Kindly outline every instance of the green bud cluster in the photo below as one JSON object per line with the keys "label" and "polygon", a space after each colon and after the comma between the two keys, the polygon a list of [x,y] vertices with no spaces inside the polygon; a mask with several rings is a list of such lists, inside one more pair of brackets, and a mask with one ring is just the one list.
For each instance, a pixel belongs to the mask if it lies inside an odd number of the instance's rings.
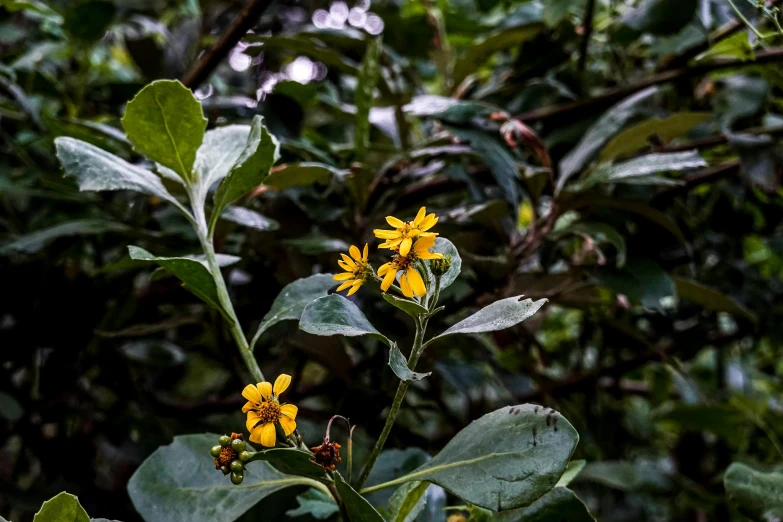
{"label": "green bud cluster", "polygon": [[430,269],[435,276],[439,277],[445,274],[449,269],[451,265],[451,255],[447,255],[440,259],[434,259],[430,260]]}
{"label": "green bud cluster", "polygon": [[216,469],[219,469],[225,475],[231,475],[230,479],[233,484],[237,485],[241,484],[244,478],[244,463],[250,460],[253,452],[248,451],[248,446],[242,439],[240,434],[233,434],[231,437],[226,435],[221,436],[218,440],[218,444],[214,446],[210,449],[211,456],[215,458]]}

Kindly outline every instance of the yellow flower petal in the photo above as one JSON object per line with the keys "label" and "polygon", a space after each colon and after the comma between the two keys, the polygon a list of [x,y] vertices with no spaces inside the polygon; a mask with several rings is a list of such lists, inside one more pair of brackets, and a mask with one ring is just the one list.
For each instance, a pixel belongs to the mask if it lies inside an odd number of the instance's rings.
{"label": "yellow flower petal", "polygon": [[438,219],[436,215],[433,213],[426,216],[421,223],[422,224],[417,225],[422,232],[427,230],[433,227],[437,223]]}
{"label": "yellow flower petal", "polygon": [[395,228],[401,228],[405,226],[405,223],[399,219],[392,216],[388,216],[387,215],[386,220],[388,224]]}
{"label": "yellow flower petal", "polygon": [[418,238],[413,246],[414,251],[418,254],[421,251],[426,251],[434,246],[435,240],[435,236],[425,236]]}
{"label": "yellow flower petal", "polygon": [[357,261],[361,261],[361,253],[357,246],[352,245],[349,249],[350,256],[355,260]]}
{"label": "yellow flower petal", "polygon": [[364,247],[363,252],[362,261],[364,261],[366,262],[368,258],[368,244],[366,243]]}
{"label": "yellow flower petal", "polygon": [[406,272],[407,278],[413,292],[420,297],[424,296],[427,291],[422,278],[418,271],[413,268],[408,268]]}
{"label": "yellow flower petal", "polygon": [[260,415],[256,412],[249,412],[247,416],[246,425],[247,431],[251,433],[253,432],[256,426],[260,420]]}
{"label": "yellow flower petal", "polygon": [[426,207],[421,207],[417,214],[417,215],[413,221],[413,225],[417,227],[419,226],[419,225],[425,217],[426,213]]}
{"label": "yellow flower petal", "polygon": [[276,442],[276,435],[274,423],[267,423],[258,427],[251,433],[250,438],[251,442],[259,443],[266,447],[274,447]]}
{"label": "yellow flower petal", "polygon": [[361,280],[358,280],[354,281],[352,286],[351,288],[346,295],[350,296],[357,292],[363,283],[363,281]]}
{"label": "yellow flower petal", "polygon": [[257,405],[252,402],[247,402],[242,408],[242,412],[245,413],[246,413],[250,411],[256,407],[256,406]]}
{"label": "yellow flower petal", "polygon": [[410,238],[405,238],[400,244],[400,251],[399,251],[401,256],[407,256],[410,250],[412,243],[412,239]]}
{"label": "yellow flower petal", "polygon": [[344,273],[336,274],[333,278],[334,280],[339,281],[344,281],[350,279],[354,277],[352,272],[348,272]]}
{"label": "yellow flower petal", "polygon": [[379,229],[374,229],[374,235],[379,238],[384,239],[393,239],[401,237],[401,235],[399,232]]}
{"label": "yellow flower petal", "polygon": [[350,267],[350,270],[354,270],[356,269],[356,265],[353,260],[346,255],[345,254],[341,254],[341,258],[342,257],[344,262]]}
{"label": "yellow flower petal", "polygon": [[354,284],[354,280],[350,280],[343,283],[339,286],[337,287],[336,292],[339,292],[346,289],[350,287]]}
{"label": "yellow flower petal", "polygon": [[382,282],[381,287],[382,291],[386,292],[394,281],[397,273],[397,270],[392,267],[390,267],[386,273]]}
{"label": "yellow flower petal", "polygon": [[284,416],[279,419],[279,422],[286,436],[289,436],[296,428],[296,422],[292,419],[288,417]]}
{"label": "yellow flower petal", "polygon": [[285,416],[289,417],[294,420],[298,412],[297,406],[290,404],[283,404],[280,408],[281,413]]}
{"label": "yellow flower petal", "polygon": [[406,297],[413,298],[413,292],[410,286],[407,278],[405,274],[403,274],[400,279],[400,287],[403,293]]}
{"label": "yellow flower petal", "polygon": [[379,245],[379,248],[389,248],[389,249],[397,247],[402,241],[402,238],[398,238],[396,239],[390,239]]}
{"label": "yellow flower petal", "polygon": [[275,396],[278,396],[284,392],[289,386],[291,382],[292,378],[289,374],[281,374],[276,378],[274,385],[274,390]]}
{"label": "yellow flower petal", "polygon": [[387,262],[379,267],[377,273],[379,277],[382,277],[391,267],[391,262]]}
{"label": "yellow flower petal", "polygon": [[244,388],[242,392],[242,396],[252,403],[261,403],[261,396],[258,389],[254,385],[250,384]]}
{"label": "yellow flower petal", "polygon": [[257,383],[258,390],[261,396],[266,399],[270,399],[272,391],[272,387],[271,383],[267,382]]}
{"label": "yellow flower petal", "polygon": [[344,270],[347,272],[351,272],[351,273],[355,270],[353,269],[343,261],[338,261],[338,265]]}
{"label": "yellow flower petal", "polygon": [[442,253],[434,253],[426,251],[422,252],[417,252],[417,256],[421,259],[425,260],[436,259],[441,259],[444,257]]}

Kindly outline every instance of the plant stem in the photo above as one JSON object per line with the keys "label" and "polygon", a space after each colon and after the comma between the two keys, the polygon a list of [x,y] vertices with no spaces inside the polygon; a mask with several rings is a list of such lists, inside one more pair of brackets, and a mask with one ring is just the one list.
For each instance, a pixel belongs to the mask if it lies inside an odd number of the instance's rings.
{"label": "plant stem", "polygon": [[190,194],[193,213],[195,221],[195,228],[208,264],[209,270],[214,280],[219,300],[224,316],[228,322],[231,333],[238,347],[243,360],[247,368],[256,382],[265,381],[264,376],[255,358],[242,329],[233,306],[227,287],[218,263],[204,210],[203,199]]}
{"label": "plant stem", "polygon": [[[359,479],[356,489],[361,489],[368,477],[382,449],[395,422],[406,393],[411,382],[405,381],[400,381],[392,404],[383,429],[371,453]],[[427,320],[422,321],[416,318],[416,332],[412,349],[408,362],[408,367],[412,370],[414,370],[423,350],[423,339],[426,328]]]}

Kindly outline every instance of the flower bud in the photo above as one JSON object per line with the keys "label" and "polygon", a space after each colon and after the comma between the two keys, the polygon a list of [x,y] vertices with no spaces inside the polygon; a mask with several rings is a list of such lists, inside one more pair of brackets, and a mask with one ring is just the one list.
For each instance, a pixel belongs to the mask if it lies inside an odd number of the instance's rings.
{"label": "flower bud", "polygon": [[215,458],[219,457],[220,453],[222,449],[222,446],[218,445],[212,447],[210,451],[211,455]]}
{"label": "flower bud", "polygon": [[235,452],[240,453],[246,450],[246,444],[242,439],[236,438],[231,441],[231,447]]}
{"label": "flower bud", "polygon": [[233,472],[242,472],[244,468],[243,464],[240,460],[235,460],[231,462],[230,466],[230,470]]}
{"label": "flower bud", "polygon": [[240,461],[245,462],[247,462],[251,458],[253,454],[246,450],[239,453],[239,457]]}
{"label": "flower bud", "polygon": [[241,472],[232,472],[231,475],[231,482],[236,485],[238,485],[242,483],[243,479],[243,472],[239,471]]}
{"label": "flower bud", "polygon": [[231,443],[232,438],[226,435],[224,435],[219,438],[219,444],[224,448],[228,447]]}
{"label": "flower bud", "polygon": [[439,277],[445,274],[449,269],[451,265],[451,256],[449,255],[439,259],[434,259],[430,260],[430,269],[435,276]]}

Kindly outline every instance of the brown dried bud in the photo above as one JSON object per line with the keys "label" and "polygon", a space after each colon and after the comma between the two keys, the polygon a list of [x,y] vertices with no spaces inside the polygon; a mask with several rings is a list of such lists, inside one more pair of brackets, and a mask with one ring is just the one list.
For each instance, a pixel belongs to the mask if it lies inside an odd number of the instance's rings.
{"label": "brown dried bud", "polygon": [[328,470],[334,470],[337,464],[342,462],[340,455],[340,444],[324,440],[324,442],[319,446],[310,449],[314,452],[313,459],[314,462]]}

